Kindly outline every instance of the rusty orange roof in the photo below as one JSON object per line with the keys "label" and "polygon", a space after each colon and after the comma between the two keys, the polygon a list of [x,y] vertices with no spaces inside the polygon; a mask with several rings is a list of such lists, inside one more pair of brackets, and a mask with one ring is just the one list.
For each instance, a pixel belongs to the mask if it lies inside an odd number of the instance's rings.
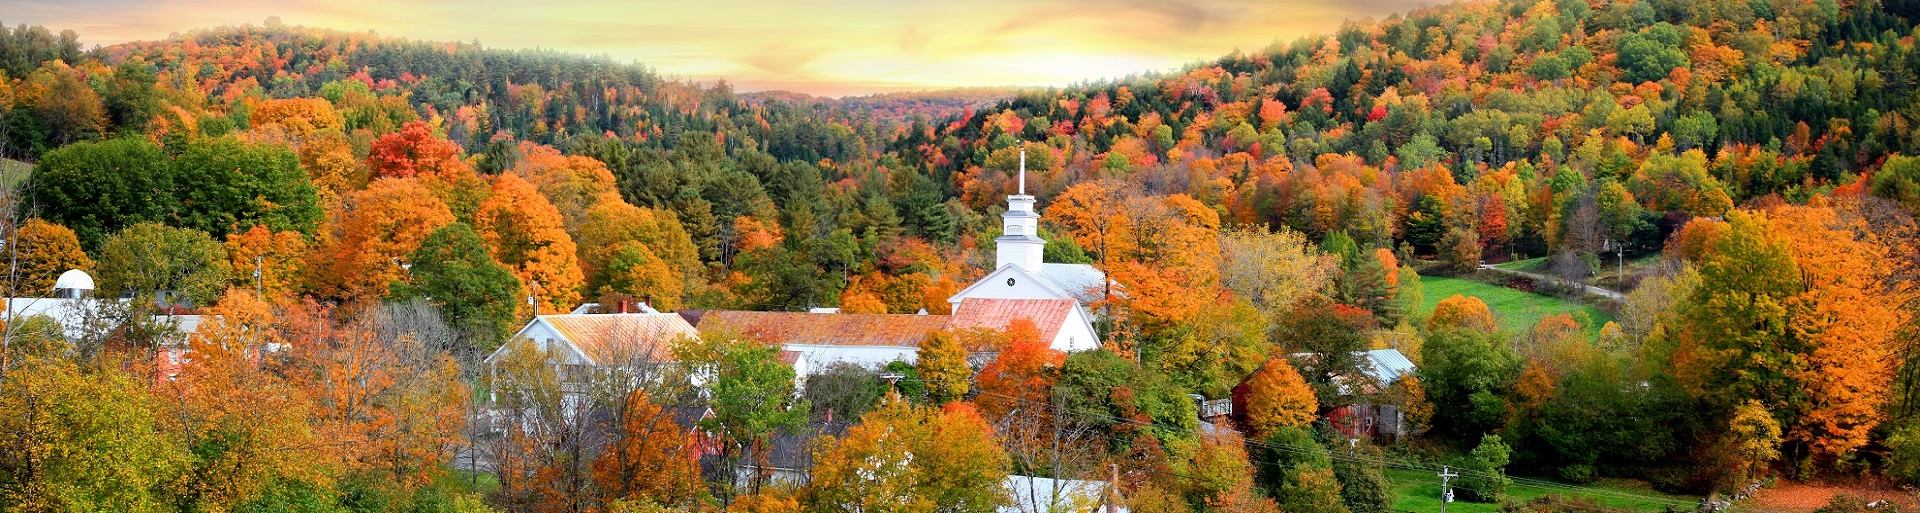
{"label": "rusty orange roof", "polygon": [[1039,331],[1041,341],[1051,343],[1057,336],[1077,303],[1074,299],[1003,299],[970,297],[962,300],[955,311],[950,324],[953,329],[981,328],[995,330],[1006,330],[1014,320],[1024,318],[1030,320]]}
{"label": "rusty orange roof", "polygon": [[679,315],[670,313],[656,314],[605,314],[545,315],[540,318],[587,356],[600,364],[644,358],[653,362],[672,361],[670,351],[675,341],[682,337],[698,337],[698,332]]}
{"label": "rusty orange roof", "polygon": [[782,312],[733,311],[708,311],[701,318],[699,330],[721,329],[731,331],[769,343],[850,346],[918,347],[928,333],[945,328],[950,317],[939,315],[876,314],[826,314]]}

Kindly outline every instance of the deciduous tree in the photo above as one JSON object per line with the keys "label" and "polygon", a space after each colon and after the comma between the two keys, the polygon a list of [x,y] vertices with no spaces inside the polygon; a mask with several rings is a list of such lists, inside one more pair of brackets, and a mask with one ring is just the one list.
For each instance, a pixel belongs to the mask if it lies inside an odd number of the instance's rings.
{"label": "deciduous tree", "polygon": [[949,331],[942,330],[929,333],[919,349],[915,366],[919,376],[926,383],[929,400],[935,404],[943,404],[961,399],[966,396],[973,373],[966,360],[966,353],[955,336]]}
{"label": "deciduous tree", "polygon": [[211,305],[226,288],[230,271],[228,258],[222,245],[203,232],[186,228],[175,228],[153,223],[142,223],[130,227],[112,235],[103,243],[100,251],[98,292],[108,297],[116,297],[124,292],[146,294],[167,291],[180,293],[197,305]]}
{"label": "deciduous tree", "polygon": [[986,513],[998,510],[1008,502],[1004,486],[1009,470],[1009,459],[993,438],[992,430],[970,404],[957,402],[938,409],[913,405],[895,395],[878,409],[867,414],[839,442],[824,446],[816,453],[811,483],[805,494],[813,511],[886,512],[942,511]]}
{"label": "deciduous tree", "polygon": [[505,267],[493,260],[484,241],[467,224],[455,222],[431,232],[409,256],[409,260],[416,263],[410,268],[411,288],[437,307],[448,324],[464,331],[474,341],[464,350],[479,354],[488,353],[515,328],[516,312],[524,292],[523,284]]}
{"label": "deciduous tree", "polygon": [[1258,436],[1262,437],[1288,427],[1305,427],[1317,418],[1318,406],[1313,390],[1285,358],[1273,358],[1251,377],[1247,383],[1246,416],[1249,429]]}
{"label": "deciduous tree", "polygon": [[227,235],[224,245],[232,272],[231,286],[255,289],[267,299],[298,291],[303,283],[308,247],[302,233],[291,231],[274,232],[263,225],[256,225],[248,230]]}
{"label": "deciduous tree", "polygon": [[503,174],[496,178],[491,196],[484,201],[475,217],[475,229],[488,244],[495,259],[508,267],[523,283],[527,284],[547,312],[568,311],[578,302],[583,276],[578,263],[577,248],[571,237],[563,229],[561,216],[557,209],[529,183],[515,175]]}
{"label": "deciduous tree", "polygon": [[72,269],[91,271],[95,264],[80,247],[78,238],[71,229],[34,217],[19,226],[14,235],[14,239],[0,249],[0,264],[12,267],[12,278],[4,289],[8,297],[50,297],[57,278],[66,271]]}
{"label": "deciduous tree", "polygon": [[319,247],[309,262],[310,280],[321,295],[338,299],[359,300],[386,297],[390,283],[405,278],[405,266],[413,264],[409,258],[429,233],[456,220],[446,204],[415,179],[389,179],[376,180],[368,189],[352,194],[344,203],[329,244]]}
{"label": "deciduous tree", "polygon": [[685,507],[694,505],[706,495],[706,488],[701,479],[698,458],[700,449],[698,435],[675,423],[671,413],[653,402],[644,390],[635,390],[625,399],[616,416],[617,433],[613,444],[605,449],[593,464],[595,482],[607,501],[644,501],[661,505]]}

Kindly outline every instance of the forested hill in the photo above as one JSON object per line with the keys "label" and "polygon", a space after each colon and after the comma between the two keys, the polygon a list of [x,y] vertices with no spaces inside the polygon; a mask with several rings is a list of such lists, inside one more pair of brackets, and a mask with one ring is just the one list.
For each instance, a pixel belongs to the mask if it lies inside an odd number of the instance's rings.
{"label": "forested hill", "polygon": [[[60,59],[68,68],[48,71],[84,79],[108,100],[104,116],[76,113],[77,120],[41,119],[36,133],[16,134],[8,141],[7,154],[27,159],[69,140],[142,132],[150,118],[168,107],[181,107],[196,115],[212,113],[244,128],[251,105],[265,99],[324,97],[346,109],[349,128],[385,133],[412,119],[433,120],[448,138],[472,153],[483,153],[496,133],[522,141],[563,145],[574,136],[606,134],[644,145],[671,147],[680,132],[722,133],[730,148],[762,148],[784,158],[854,160],[861,147],[878,147],[887,135],[886,126],[916,114],[941,117],[960,111],[949,104],[899,95],[898,103],[882,96],[854,99],[858,108],[850,109],[831,99],[806,98],[748,104],[724,82],[709,85],[667,79],[645,65],[546,50],[501,50],[468,43],[431,42],[276,24],[198,30],[165,40],[128,43],[82,52],[70,31],[59,37],[44,28],[21,26],[9,34],[5,70],[10,78],[29,78],[45,63]],[[868,112],[880,112],[885,121],[877,125]],[[977,91],[953,98],[979,97]]]}
{"label": "forested hill", "polygon": [[[1374,243],[1411,242],[1420,253],[1432,252],[1445,227],[1464,217],[1505,222],[1506,226],[1479,226],[1497,253],[1510,241],[1534,257],[1566,245],[1598,247],[1607,233],[1568,242],[1565,227],[1552,224],[1570,202],[1622,186],[1647,212],[1718,215],[1733,205],[1775,194],[1793,203],[1874,174],[1887,156],[1915,154],[1919,53],[1914,52],[1914,24],[1871,1],[1836,3],[1830,0],[1589,2],[1520,0],[1468,2],[1394,15],[1378,23],[1350,23],[1333,33],[1228,56],[1184,71],[1019,96],[966,120],[913,133],[897,143],[903,161],[962,174],[956,184],[979,209],[1011,187],[993,163],[1004,149],[1025,140],[1054,150],[1042,190],[1051,193],[1096,178],[1125,178],[1160,193],[1185,192],[1217,207],[1234,222],[1292,227],[1315,235],[1343,228]],[[1656,249],[1672,222],[1626,220],[1630,212],[1612,216],[1614,240],[1631,234],[1637,250]],[[1882,178],[1882,190],[1912,190],[1912,171]]]}

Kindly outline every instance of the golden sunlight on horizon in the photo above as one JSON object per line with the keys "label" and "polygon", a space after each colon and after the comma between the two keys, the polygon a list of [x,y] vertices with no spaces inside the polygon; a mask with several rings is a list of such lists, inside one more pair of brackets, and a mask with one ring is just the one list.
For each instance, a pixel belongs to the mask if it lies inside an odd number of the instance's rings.
{"label": "golden sunlight on horizon", "polygon": [[11,5],[0,22],[43,25],[55,31],[73,29],[88,46],[157,39],[199,28],[259,23],[273,15],[287,24],[355,31],[373,30],[384,36],[423,40],[477,42],[491,48],[542,48],[642,62],[664,76],[706,81],[725,79],[741,91],[786,90],[829,96],[981,86],[1056,86],[1171,68],[1241,50],[1250,51],[1315,33],[1331,33],[1347,19],[1381,18],[1429,3],[1418,0],[1203,0],[1176,2],[1063,0],[952,2],[902,2],[897,0],[672,2],[653,5],[597,0],[556,0],[529,4],[511,0],[425,1],[357,0],[69,0]]}

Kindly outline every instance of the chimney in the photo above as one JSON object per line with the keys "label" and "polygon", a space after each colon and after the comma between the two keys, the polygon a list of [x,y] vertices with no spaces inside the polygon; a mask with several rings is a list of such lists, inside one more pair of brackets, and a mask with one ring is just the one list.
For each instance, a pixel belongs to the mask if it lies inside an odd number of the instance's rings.
{"label": "chimney", "polygon": [[826,413],[826,417],[825,421],[829,423],[833,422],[834,412],[833,408],[828,408]]}
{"label": "chimney", "polygon": [[618,301],[618,313],[623,314],[628,313],[628,300],[623,300]]}

